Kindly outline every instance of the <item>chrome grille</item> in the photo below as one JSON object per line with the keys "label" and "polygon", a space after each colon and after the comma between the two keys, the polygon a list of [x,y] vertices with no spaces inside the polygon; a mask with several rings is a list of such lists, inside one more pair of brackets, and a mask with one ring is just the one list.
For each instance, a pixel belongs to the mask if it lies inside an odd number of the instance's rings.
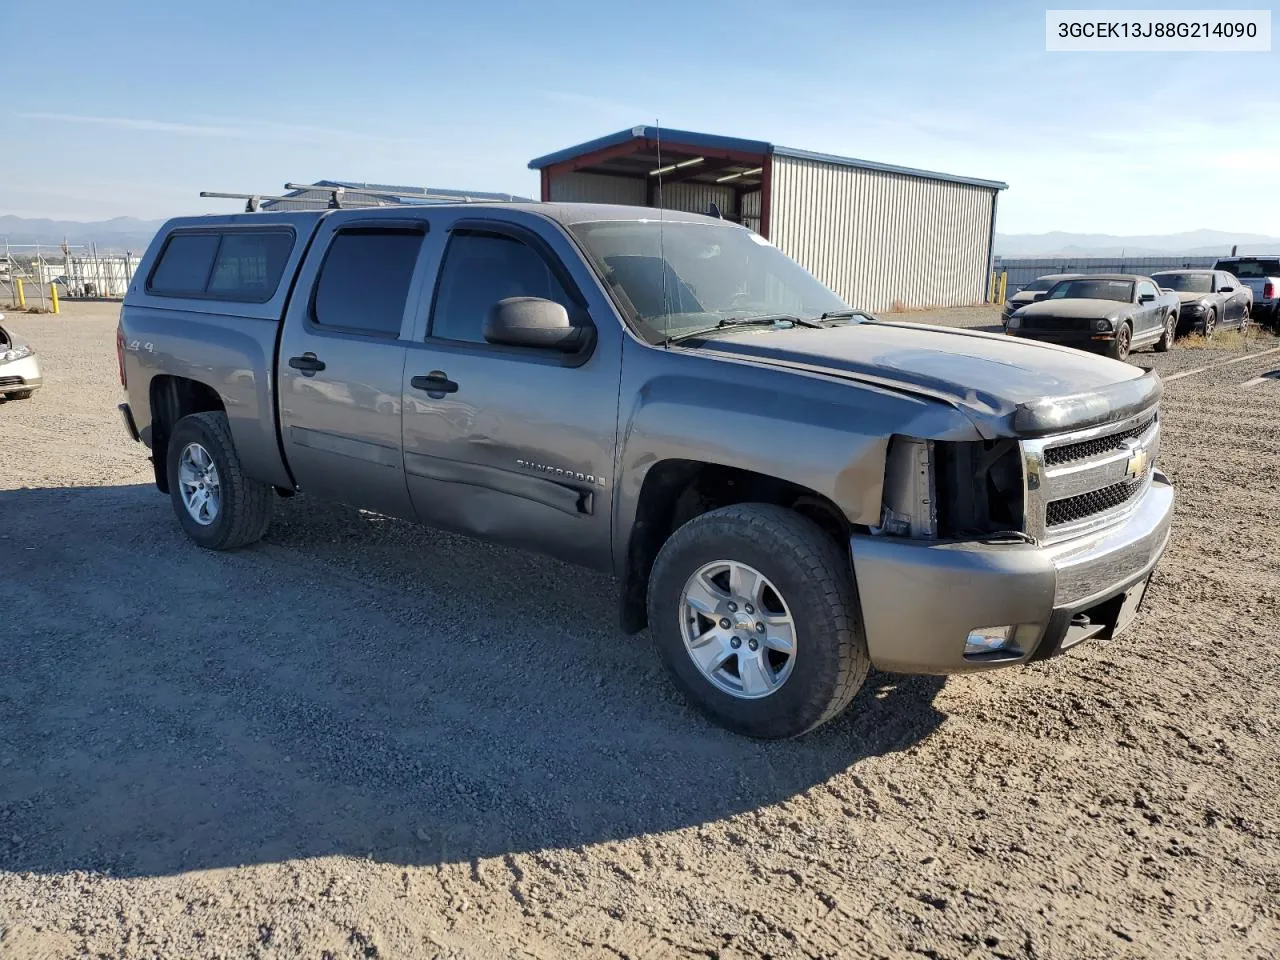
{"label": "chrome grille", "polygon": [[1141,437],[1155,424],[1156,416],[1152,415],[1141,423],[1126,430],[1094,439],[1050,447],[1045,450],[1045,465],[1058,465],[1099,456],[1112,451],[1120,449],[1126,439]]}
{"label": "chrome grille", "polygon": [[24,381],[22,377],[14,376],[7,376],[3,377],[0,377],[0,387],[17,386],[23,385]]}
{"label": "chrome grille", "polygon": [[1115,523],[1136,508],[1149,487],[1159,447],[1160,424],[1157,410],[1149,409],[1124,420],[1094,428],[1021,442],[1024,461],[1024,483],[1025,531],[1045,544],[1060,541]]}
{"label": "chrome grille", "polygon": [[1115,508],[1127,502],[1144,488],[1146,481],[1145,476],[1138,479],[1125,481],[1094,491],[1053,501],[1048,504],[1046,510],[1046,527],[1053,527],[1085,519],[1089,517]]}

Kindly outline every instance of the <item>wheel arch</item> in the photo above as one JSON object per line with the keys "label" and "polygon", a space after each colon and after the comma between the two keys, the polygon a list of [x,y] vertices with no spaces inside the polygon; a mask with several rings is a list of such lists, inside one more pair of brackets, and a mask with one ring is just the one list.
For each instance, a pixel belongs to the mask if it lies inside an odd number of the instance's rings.
{"label": "wheel arch", "polygon": [[157,489],[169,493],[166,464],[168,441],[177,422],[190,414],[205,412],[226,412],[225,402],[217,390],[200,381],[182,376],[163,374],[153,377],[149,385],[149,400],[151,412],[150,436],[153,467]]}
{"label": "wheel arch", "polygon": [[742,503],[767,503],[791,509],[811,519],[845,550],[853,526],[841,509],[827,496],[794,482],[741,468],[707,461],[672,458],[654,463],[646,472],[637,501],[636,515],[630,527],[621,573],[620,621],[624,632],[637,633],[647,625],[647,597],[649,576],[659,551],[671,534],[693,518],[716,508]]}

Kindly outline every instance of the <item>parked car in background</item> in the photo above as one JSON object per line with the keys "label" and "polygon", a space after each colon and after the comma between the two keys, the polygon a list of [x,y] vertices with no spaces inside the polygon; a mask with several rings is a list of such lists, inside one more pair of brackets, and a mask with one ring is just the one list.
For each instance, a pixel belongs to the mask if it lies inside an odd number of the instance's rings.
{"label": "parked car in background", "polygon": [[1203,269],[1187,269],[1153,274],[1152,279],[1162,288],[1174,291],[1181,300],[1177,333],[1181,334],[1199,330],[1206,338],[1212,336],[1217,327],[1244,327],[1249,320],[1253,299],[1252,291],[1228,272]]}
{"label": "parked car in background", "polygon": [[1039,277],[1018,289],[1007,301],[1002,316],[1002,323],[1007,327],[1009,318],[1017,309],[1043,299],[1048,290],[1062,280],[1073,279],[1082,275],[1071,273],[1052,274]]}
{"label": "parked car in background", "polygon": [[1280,326],[1280,256],[1239,256],[1219,259],[1214,268],[1232,275],[1252,290],[1253,298],[1251,318],[1258,323],[1264,323],[1274,327]]}
{"label": "parked car in background", "polygon": [[1084,276],[1059,282],[1050,289],[1042,300],[1021,308],[1009,318],[1006,334],[1102,352],[1116,359],[1125,359],[1133,347],[1152,345],[1159,351],[1169,350],[1175,337],[1180,303],[1177,294],[1171,291],[1161,291],[1150,277],[1116,274]]}
{"label": "parked car in background", "polygon": [[[878,321],[852,308],[770,243],[743,227],[694,214],[595,204],[530,203],[335,209],[178,218],[157,233],[122,304],[117,338],[127,431],[150,449],[156,476],[187,536],[209,550],[246,546],[265,534],[276,495],[308,494],[557,557],[617,575],[625,630],[651,629],[661,661],[689,700],[728,728],[759,737],[792,737],[839,714],[874,667],[900,673],[954,673],[1031,663],[1123,629],[1135,618],[1169,533],[1174,490],[1158,470],[1160,377],[1123,363],[981,332]],[[425,635],[422,657],[449,657],[449,644]]]}
{"label": "parked car in background", "polygon": [[[0,393],[6,400],[17,400],[29,398],[35,390],[42,385],[42,376],[37,356],[33,348],[18,342],[0,325]],[[5,318],[0,313],[0,321]]]}

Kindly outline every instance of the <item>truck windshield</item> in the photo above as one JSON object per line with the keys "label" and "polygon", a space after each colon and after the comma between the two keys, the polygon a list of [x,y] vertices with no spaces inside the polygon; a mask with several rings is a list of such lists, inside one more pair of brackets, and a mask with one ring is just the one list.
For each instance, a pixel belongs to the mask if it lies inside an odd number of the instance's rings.
{"label": "truck windshield", "polygon": [[1153,275],[1152,279],[1161,287],[1179,292],[1198,293],[1205,293],[1212,292],[1212,274],[1206,273],[1163,273]]}
{"label": "truck windshield", "polygon": [[1063,281],[1054,286],[1047,295],[1047,299],[1098,299],[1125,302],[1131,302],[1133,298],[1133,281],[1079,279]]}
{"label": "truck windshield", "polygon": [[849,305],[765,239],[742,227],[729,224],[659,220],[601,221],[574,224],[569,228],[589,254],[595,268],[612,291],[635,328],[652,343],[709,327],[723,320],[782,315],[816,319],[823,314],[850,310]]}

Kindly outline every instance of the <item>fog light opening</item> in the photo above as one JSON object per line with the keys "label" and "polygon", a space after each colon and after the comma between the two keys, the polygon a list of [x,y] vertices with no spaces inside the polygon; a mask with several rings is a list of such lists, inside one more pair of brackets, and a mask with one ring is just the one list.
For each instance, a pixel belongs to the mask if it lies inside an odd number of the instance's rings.
{"label": "fog light opening", "polygon": [[1017,653],[1014,641],[1016,627],[1011,625],[979,628],[969,632],[965,647],[965,656],[979,656],[1000,653]]}

